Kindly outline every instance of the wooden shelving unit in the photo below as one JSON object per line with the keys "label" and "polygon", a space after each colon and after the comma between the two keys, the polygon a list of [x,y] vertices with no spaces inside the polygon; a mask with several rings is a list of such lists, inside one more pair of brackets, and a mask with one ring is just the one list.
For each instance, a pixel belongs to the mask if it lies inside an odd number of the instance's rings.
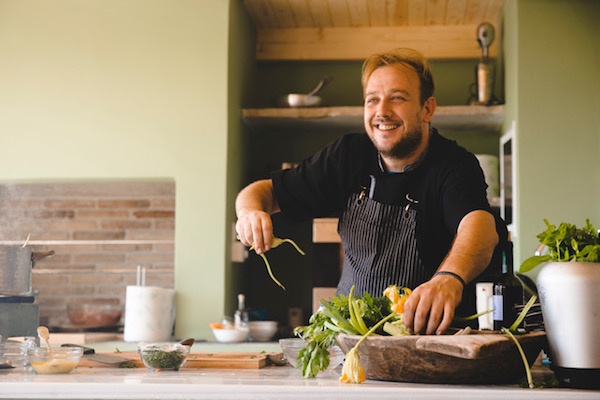
{"label": "wooden shelving unit", "polygon": [[[246,123],[258,131],[279,131],[293,133],[310,131],[315,132],[346,133],[363,131],[363,106],[343,106],[341,107],[294,108],[255,108],[243,110],[243,117]],[[456,131],[499,132],[503,118],[503,105],[485,106],[477,105],[465,106],[438,106],[433,119],[432,125],[442,131]]]}

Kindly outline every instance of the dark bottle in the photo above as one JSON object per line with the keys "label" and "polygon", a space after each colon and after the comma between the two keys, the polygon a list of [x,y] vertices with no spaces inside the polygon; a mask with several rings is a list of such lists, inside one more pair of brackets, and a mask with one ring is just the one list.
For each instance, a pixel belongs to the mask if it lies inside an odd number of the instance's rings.
{"label": "dark bottle", "polygon": [[494,330],[501,330],[501,328],[508,328],[514,323],[518,316],[515,305],[520,305],[523,301],[523,289],[521,284],[514,274],[513,269],[513,246],[511,241],[508,241],[505,249],[503,253],[502,273],[498,280],[494,283],[493,296],[493,305],[494,309],[493,314],[494,326]]}

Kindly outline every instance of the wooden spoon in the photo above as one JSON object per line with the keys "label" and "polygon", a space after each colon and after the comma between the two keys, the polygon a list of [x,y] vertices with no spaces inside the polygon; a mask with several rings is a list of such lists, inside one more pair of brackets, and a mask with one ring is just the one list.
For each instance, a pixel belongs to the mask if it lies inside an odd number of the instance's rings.
{"label": "wooden spoon", "polygon": [[44,326],[41,326],[37,328],[37,331],[39,336],[44,342],[49,350],[50,350],[49,337],[49,332],[48,328]]}

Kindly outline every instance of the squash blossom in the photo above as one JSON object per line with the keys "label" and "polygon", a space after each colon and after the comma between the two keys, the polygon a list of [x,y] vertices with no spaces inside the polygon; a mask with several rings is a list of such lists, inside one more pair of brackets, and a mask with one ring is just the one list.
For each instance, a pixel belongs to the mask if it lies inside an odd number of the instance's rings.
{"label": "squash blossom", "polygon": [[412,292],[412,290],[408,288],[404,287],[399,287],[395,285],[392,285],[384,290],[384,295],[392,302],[390,307],[392,311],[398,314],[403,314],[404,310],[404,305],[408,298]]}
{"label": "squash blossom", "polygon": [[357,345],[346,354],[344,363],[342,371],[342,375],[340,378],[340,382],[345,383],[362,383],[365,379],[364,370],[360,363]]}

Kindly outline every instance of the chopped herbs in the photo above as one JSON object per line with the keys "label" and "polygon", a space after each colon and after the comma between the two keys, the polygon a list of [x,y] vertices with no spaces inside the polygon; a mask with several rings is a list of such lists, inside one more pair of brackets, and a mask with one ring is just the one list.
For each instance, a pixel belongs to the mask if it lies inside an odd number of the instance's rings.
{"label": "chopped herbs", "polygon": [[176,350],[168,351],[157,349],[147,349],[143,352],[142,356],[146,364],[150,367],[156,369],[162,369],[164,370],[169,369],[174,370],[178,370],[181,365],[185,359],[186,356],[180,352]]}

